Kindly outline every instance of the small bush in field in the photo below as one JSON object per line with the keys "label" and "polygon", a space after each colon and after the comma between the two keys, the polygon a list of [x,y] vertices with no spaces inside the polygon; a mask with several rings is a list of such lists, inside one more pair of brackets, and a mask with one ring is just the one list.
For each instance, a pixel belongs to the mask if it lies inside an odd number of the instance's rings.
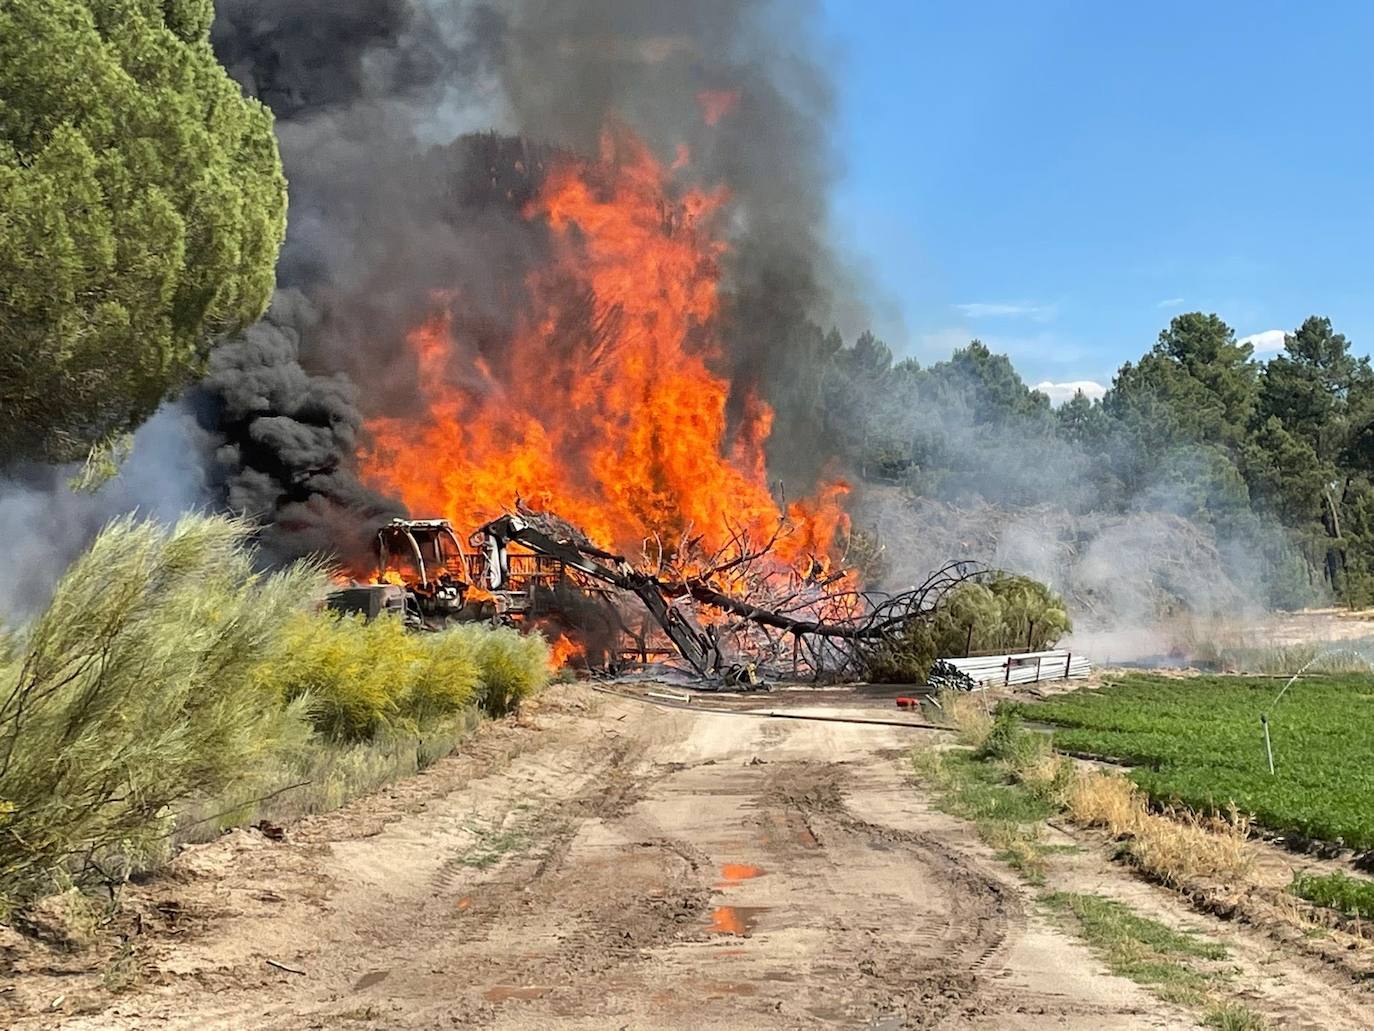
{"label": "small bush in field", "polygon": [[1025,730],[1018,716],[1005,712],[999,712],[978,753],[978,758],[990,758],[1003,761],[1014,770],[1033,766],[1051,753],[1049,736]]}

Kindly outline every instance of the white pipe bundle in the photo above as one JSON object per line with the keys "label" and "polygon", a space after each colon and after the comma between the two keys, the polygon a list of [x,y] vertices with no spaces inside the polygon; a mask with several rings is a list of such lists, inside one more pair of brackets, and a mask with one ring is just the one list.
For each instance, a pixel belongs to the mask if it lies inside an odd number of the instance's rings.
{"label": "white pipe bundle", "polygon": [[1091,664],[1087,657],[1075,654],[1068,650],[1050,651],[940,659],[938,663],[961,674],[977,685],[1014,685],[1054,680],[1087,678],[1091,671]]}

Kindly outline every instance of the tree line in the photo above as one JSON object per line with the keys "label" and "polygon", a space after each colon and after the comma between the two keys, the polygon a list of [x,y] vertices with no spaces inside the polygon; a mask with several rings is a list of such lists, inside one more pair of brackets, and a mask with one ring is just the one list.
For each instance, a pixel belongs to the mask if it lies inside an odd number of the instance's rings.
{"label": "tree line", "polygon": [[1010,506],[1050,504],[1078,511],[1168,510],[1213,529],[1224,552],[1252,566],[1269,597],[1256,600],[1289,607],[1332,595],[1353,606],[1374,603],[1374,371],[1325,317],[1312,316],[1286,336],[1282,352],[1262,362],[1218,315],[1195,312],[1176,316],[1145,355],[1120,367],[1104,397],[1093,400],[1080,393],[1057,408],[1023,381],[1010,361],[976,340],[926,368],[913,359],[895,361],[890,348],[867,332],[845,347],[836,333],[813,336],[814,373],[807,386],[818,431],[835,446],[863,482],[899,484],[916,494],[958,503],[979,500]]}

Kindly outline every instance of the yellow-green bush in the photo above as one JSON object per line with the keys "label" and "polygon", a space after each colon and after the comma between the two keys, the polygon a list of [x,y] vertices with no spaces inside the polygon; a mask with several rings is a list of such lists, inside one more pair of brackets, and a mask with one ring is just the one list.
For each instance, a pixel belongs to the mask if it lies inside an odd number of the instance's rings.
{"label": "yellow-green bush", "polygon": [[367,623],[360,617],[317,612],[299,614],[284,628],[276,647],[258,667],[257,678],[283,701],[304,698],[316,729],[330,740],[357,743],[390,729],[413,731],[473,703],[493,717],[511,712],[520,700],[549,681],[548,648],[542,638],[484,624],[461,625],[433,633],[410,633],[397,618],[380,618]]}
{"label": "yellow-green bush", "polygon": [[389,728],[411,728],[456,711],[473,701],[479,673],[471,644],[450,632],[426,634],[408,632],[399,618],[381,618],[368,622],[359,617],[323,611],[297,614],[283,629],[275,647],[257,669],[257,679],[285,703],[303,697],[317,732],[334,741],[353,742],[366,740]]}
{"label": "yellow-green bush", "polygon": [[547,684],[551,675],[549,647],[542,637],[534,634],[524,635],[508,627],[495,628],[482,625],[458,626],[448,631],[470,644],[479,668],[478,700],[483,711],[492,716],[501,716],[513,711],[521,700]]}

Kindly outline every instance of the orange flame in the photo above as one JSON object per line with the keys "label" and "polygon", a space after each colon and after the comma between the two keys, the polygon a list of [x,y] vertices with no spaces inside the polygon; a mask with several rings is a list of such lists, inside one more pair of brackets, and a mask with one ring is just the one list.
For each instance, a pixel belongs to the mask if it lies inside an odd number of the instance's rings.
{"label": "orange flame", "polygon": [[585,647],[564,635],[560,635],[557,639],[550,643],[549,665],[552,670],[559,670],[565,667],[571,660],[583,657],[585,653]]}
{"label": "orange flame", "polygon": [[[635,554],[650,546],[672,554],[683,539],[700,537],[707,552],[724,547],[738,530],[758,541],[770,538],[784,515],[769,489],[763,456],[774,413],[760,398],[747,397],[734,427],[726,420],[730,383],[718,371],[719,260],[726,247],[711,231],[728,196],[724,190],[689,190],[674,198],[664,169],[641,142],[622,129],[603,134],[601,161],[562,160],[523,214],[548,226],[554,259],[527,278],[528,305],[508,349],[485,357],[454,328],[458,297],[436,298],[437,313],[408,336],[419,372],[421,394],[413,416],[370,419],[371,443],[360,456],[364,476],[373,486],[401,498],[414,513],[446,516],[463,532],[501,514],[517,498],[570,520],[600,544]],[[786,512],[799,529],[779,543],[778,556],[789,564],[828,554],[847,522],[841,503],[847,488],[837,483]]]}

